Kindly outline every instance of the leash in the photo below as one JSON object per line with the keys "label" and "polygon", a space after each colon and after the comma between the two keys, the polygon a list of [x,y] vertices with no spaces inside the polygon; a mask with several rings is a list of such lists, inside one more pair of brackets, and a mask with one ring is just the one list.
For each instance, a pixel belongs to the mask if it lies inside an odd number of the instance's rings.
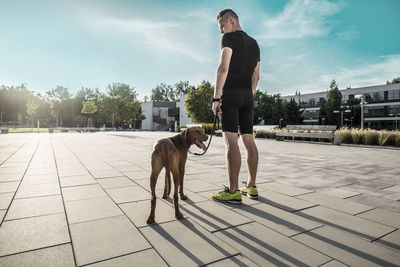
{"label": "leash", "polygon": [[213,134],[215,131],[217,122],[218,120],[218,128],[219,126],[219,119],[218,112],[216,112],[214,119],[213,128],[211,132],[209,141],[205,151],[201,153],[194,153],[190,151],[190,149],[188,150],[189,154],[192,154],[198,156],[204,155],[208,150],[209,146],[210,146]]}

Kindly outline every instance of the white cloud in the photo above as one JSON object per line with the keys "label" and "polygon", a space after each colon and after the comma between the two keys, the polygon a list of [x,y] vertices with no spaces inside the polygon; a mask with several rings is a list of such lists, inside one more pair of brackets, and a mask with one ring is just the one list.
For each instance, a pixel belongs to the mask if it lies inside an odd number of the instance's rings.
{"label": "white cloud", "polygon": [[339,40],[347,41],[351,41],[350,42],[358,38],[359,37],[359,33],[354,25],[347,30],[341,32],[337,32],[336,34]]}
{"label": "white cloud", "polygon": [[[291,81],[291,85],[296,79],[298,85],[294,88],[279,90],[284,94],[293,94],[295,90],[299,90],[303,93],[309,93],[327,90],[331,81],[335,79],[341,89],[351,86],[353,88],[385,84],[387,80],[391,80],[400,75],[400,54],[384,56],[379,57],[379,62],[361,64],[361,65],[350,67],[338,67],[338,72],[328,73],[320,73],[313,77],[311,73],[304,77],[295,77]],[[277,79],[279,74],[272,74],[267,77],[267,79]],[[278,81],[282,86],[282,80]]]}
{"label": "white cloud", "polygon": [[[119,38],[135,44],[142,44],[141,48],[155,49],[155,52],[161,51],[179,54],[186,56],[198,62],[207,62],[209,58],[200,47],[193,46],[197,43],[189,41],[198,37],[200,41],[201,32],[195,33],[195,38],[188,36],[188,25],[183,21],[156,20],[153,18],[140,18],[140,15],[133,18],[120,15],[115,15],[119,12],[106,12],[105,7],[101,9],[93,10],[86,12],[82,8],[76,13],[80,15],[82,25],[91,31],[99,35],[105,36],[108,38],[111,36]],[[186,15],[196,17],[200,15],[194,13]],[[179,17],[174,17],[175,20],[179,20]]]}
{"label": "white cloud", "polygon": [[332,24],[327,18],[341,11],[345,5],[343,1],[339,1],[338,3],[333,3],[326,0],[292,0],[287,4],[282,12],[276,16],[267,18],[263,24],[262,33],[257,37],[260,39],[265,39],[269,40],[276,39],[300,39],[306,37],[318,37],[327,35],[331,30]]}

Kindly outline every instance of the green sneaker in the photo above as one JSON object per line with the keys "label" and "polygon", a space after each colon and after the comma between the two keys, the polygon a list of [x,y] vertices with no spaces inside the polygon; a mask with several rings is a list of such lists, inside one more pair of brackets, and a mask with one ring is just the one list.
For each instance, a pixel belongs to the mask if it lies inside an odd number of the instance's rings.
{"label": "green sneaker", "polygon": [[235,191],[233,194],[229,192],[229,188],[228,187],[224,187],[226,188],[222,191],[217,193],[217,192],[212,193],[212,199],[219,202],[229,203],[236,204],[241,204],[242,202],[242,197],[239,190]]}
{"label": "green sneaker", "polygon": [[240,187],[240,192],[242,195],[246,195],[251,199],[258,199],[258,191],[256,186],[249,187],[245,186],[241,188]]}

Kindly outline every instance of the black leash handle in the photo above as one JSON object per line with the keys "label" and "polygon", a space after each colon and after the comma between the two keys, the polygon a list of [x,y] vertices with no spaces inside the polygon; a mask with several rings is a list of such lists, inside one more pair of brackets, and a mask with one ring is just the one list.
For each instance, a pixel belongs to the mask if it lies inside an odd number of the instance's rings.
{"label": "black leash handle", "polygon": [[202,153],[194,153],[190,151],[190,149],[187,151],[191,154],[198,156],[204,155],[208,150],[209,146],[210,146],[213,134],[215,131],[217,121],[218,119],[218,124],[219,126],[219,122],[218,111],[217,111],[214,118],[213,128],[210,135],[210,139],[207,146],[206,150]]}

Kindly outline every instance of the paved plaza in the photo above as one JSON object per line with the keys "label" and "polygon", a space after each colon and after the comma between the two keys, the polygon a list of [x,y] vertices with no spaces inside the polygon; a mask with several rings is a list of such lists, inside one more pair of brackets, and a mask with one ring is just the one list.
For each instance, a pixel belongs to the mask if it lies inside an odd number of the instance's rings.
{"label": "paved plaza", "polygon": [[[400,149],[390,149],[268,140],[256,140],[261,155],[257,180],[260,198],[253,201],[244,196],[242,205],[224,205],[210,200],[211,191],[220,191],[227,183],[223,139],[215,136],[206,155],[201,157],[189,155],[186,170],[184,189],[190,200],[179,202],[184,219],[175,220],[172,200],[161,199],[165,173],[160,174],[157,186],[156,224],[147,225],[146,220],[150,210],[149,177],[152,146],[156,139],[173,135],[167,132],[109,132],[102,133],[10,134],[0,136],[0,266],[272,266],[395,266],[400,264]],[[240,181],[247,180],[247,171],[243,152]]]}

